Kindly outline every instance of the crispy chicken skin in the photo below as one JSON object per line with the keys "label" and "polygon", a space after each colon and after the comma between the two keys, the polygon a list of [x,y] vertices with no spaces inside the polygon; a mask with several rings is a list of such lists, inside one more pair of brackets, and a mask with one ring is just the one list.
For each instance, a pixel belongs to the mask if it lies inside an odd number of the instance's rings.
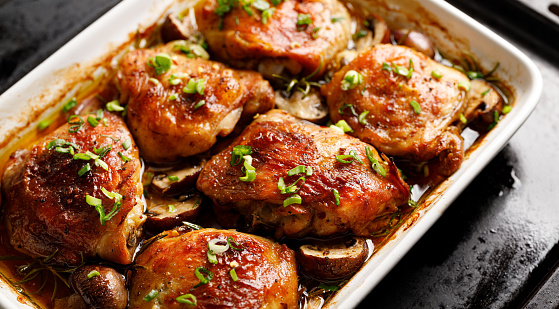
{"label": "crispy chicken skin", "polygon": [[[467,76],[456,70],[437,63],[426,56],[407,47],[388,45],[379,45],[363,53],[334,75],[331,82],[322,87],[321,92],[327,99],[331,117],[334,123],[342,119],[346,121],[354,131],[352,135],[375,146],[379,150],[387,155],[403,157],[416,162],[426,161],[437,158],[437,173],[444,176],[450,175],[459,168],[464,156],[463,143],[458,128],[453,125],[459,118],[465,107],[466,90],[458,86],[459,82],[469,83]],[[355,70],[363,75],[363,83],[352,89],[345,91],[340,87],[346,73],[351,70]],[[395,72],[395,65],[409,69],[413,62],[413,71],[410,78]],[[360,123],[357,116],[364,112],[369,112],[365,119],[367,124]],[[421,111],[414,111],[411,101],[418,102]],[[345,104],[352,104],[355,114],[348,108],[342,109]],[[434,71],[442,76],[438,79],[432,76]]]}
{"label": "crispy chicken skin", "polygon": [[[372,222],[378,216],[398,211],[398,207],[406,203],[410,195],[409,188],[392,162],[386,161],[370,146],[372,154],[386,172],[386,178],[374,171],[366,155],[367,144],[331,128],[322,127],[300,120],[281,110],[274,110],[259,116],[229,147],[213,157],[204,167],[197,182],[197,188],[213,200],[215,213],[222,224],[231,226],[231,213],[238,213],[251,229],[270,227],[275,230],[275,236],[301,237],[307,235],[324,236],[349,232],[365,237],[380,227]],[[232,148],[238,145],[252,146],[252,165],[256,170],[256,179],[251,182],[240,181],[239,177],[244,175],[240,165],[234,166],[230,164]],[[278,188],[279,177],[283,177],[286,187],[298,180],[302,175],[306,178],[298,193],[302,199],[301,204],[294,204],[284,207],[283,203],[291,194],[282,194]],[[348,164],[336,161],[336,155],[347,155],[354,150],[363,164],[356,160]],[[300,165],[312,167],[312,175],[301,174],[288,176],[288,171]],[[339,191],[339,205],[337,205],[333,189]]]}
{"label": "crispy chicken skin", "polygon": [[[273,89],[257,72],[239,72],[228,68],[223,64],[198,58],[192,59],[172,51],[173,41],[167,45],[158,49],[145,49],[133,51],[124,56],[119,66],[118,79],[121,91],[121,102],[128,102],[127,123],[137,143],[143,158],[152,162],[170,162],[206,151],[216,142],[216,137],[229,135],[241,117],[249,117],[256,113],[262,113],[274,107]],[[148,60],[163,52],[172,55],[173,66],[169,71],[156,75],[155,68],[148,66]],[[203,94],[197,93],[192,94],[184,93],[183,89],[190,79],[198,80],[203,79]],[[183,75],[177,85],[171,85],[172,74]],[[173,93],[178,97],[172,100]],[[196,107],[203,100],[203,105]]]}
{"label": "crispy chicken skin", "polygon": [[[277,6],[269,5],[273,11],[264,24],[261,11],[249,5],[247,8],[253,12],[251,17],[240,4],[221,17],[216,14],[218,7],[218,0],[206,0],[196,9],[196,19],[200,30],[205,36],[210,47],[212,54],[219,59],[237,67],[256,69],[261,60],[266,59],[267,64],[274,63],[283,65],[293,74],[297,74],[302,71],[308,74],[319,68],[323,62],[322,68],[318,74],[322,74],[338,53],[346,48],[351,35],[351,18],[345,6],[336,0],[293,0],[281,1]],[[300,22],[297,26],[299,17],[309,16],[311,23]]]}
{"label": "crispy chicken skin", "polygon": [[[176,301],[177,296],[192,294],[196,299],[196,308],[266,308],[291,309],[298,308],[298,283],[294,252],[285,245],[281,245],[264,238],[227,230],[203,229],[181,234],[175,230],[163,232],[159,235],[168,235],[149,245],[136,259],[136,265],[131,276],[130,299],[129,308],[183,308],[190,307]],[[213,239],[220,239],[224,244],[229,237],[245,249],[237,250],[230,248],[225,252],[216,255],[218,263],[214,265],[208,261],[208,242]],[[199,267],[203,267],[214,275],[208,283],[196,287],[200,282],[194,272]],[[159,291],[152,301],[142,300],[153,290]],[[230,271],[234,268],[238,281],[233,281]],[[208,273],[201,271],[202,276],[207,277]]]}
{"label": "crispy chicken skin", "polygon": [[[57,251],[52,260],[73,265],[81,263],[81,253],[84,258],[99,257],[113,262],[125,264],[131,263],[145,217],[141,200],[142,188],[140,181],[141,169],[138,151],[129,132],[124,123],[118,116],[105,112],[106,126],[101,123],[94,128],[86,121],[77,133],[69,133],[70,124],[65,124],[44,138],[28,150],[17,150],[10,158],[2,177],[2,191],[4,198],[4,216],[11,244],[18,250],[35,257],[46,257]],[[100,159],[108,165],[108,171],[94,164],[94,160],[73,159],[72,154],[59,152],[54,149],[48,150],[47,145],[55,139],[62,139],[78,146],[74,153],[94,152],[95,148],[110,146],[111,150]],[[95,207],[86,203],[86,194],[101,199],[106,214],[112,210],[115,200],[107,198],[101,189],[122,194],[121,210],[103,226],[100,222],[100,216]],[[88,163],[92,169],[80,177],[77,173]],[[126,150],[122,144],[128,139],[132,145]],[[131,159],[124,163],[118,153]],[[88,119],[86,114],[82,119]]]}

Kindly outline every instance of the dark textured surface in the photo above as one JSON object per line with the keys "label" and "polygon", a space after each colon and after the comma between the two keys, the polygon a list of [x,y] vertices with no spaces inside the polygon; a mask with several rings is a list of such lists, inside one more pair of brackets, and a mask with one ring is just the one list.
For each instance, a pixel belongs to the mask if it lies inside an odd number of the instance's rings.
{"label": "dark textured surface", "polygon": [[[536,62],[544,78],[544,92],[540,103],[530,118],[509,143],[472,183],[442,217],[362,303],[361,308],[518,308],[527,304],[527,308],[558,308],[559,274],[554,274],[559,257],[559,189],[559,109],[557,105],[559,94],[559,50],[557,46],[558,34],[535,15],[525,13],[521,6],[511,5],[504,1],[484,1],[452,0],[450,2],[485,24],[526,53]],[[43,60],[119,1],[103,0],[73,2],[62,0],[0,0],[0,94]]]}

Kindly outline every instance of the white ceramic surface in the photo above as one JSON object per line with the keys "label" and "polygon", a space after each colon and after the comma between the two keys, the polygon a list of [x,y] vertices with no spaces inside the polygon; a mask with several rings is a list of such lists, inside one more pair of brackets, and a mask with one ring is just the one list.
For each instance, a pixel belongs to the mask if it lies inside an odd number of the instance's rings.
{"label": "white ceramic surface", "polygon": [[[501,64],[498,74],[501,79],[506,80],[515,91],[516,100],[513,108],[488,135],[482,145],[472,153],[459,170],[436,190],[426,201],[429,206],[417,212],[415,224],[406,230],[397,232],[367,263],[330,301],[326,308],[351,308],[356,306],[433,224],[472,180],[504,146],[510,138],[528,117],[538,102],[542,89],[541,75],[533,63],[517,49],[475,21],[441,0],[360,0],[362,4],[386,18],[389,25],[416,28],[428,34],[439,48],[455,56],[462,50],[468,50],[478,57],[484,67],[491,67],[497,59]],[[125,0],[77,36],[11,88],[0,96],[0,143],[9,143],[0,152],[6,152],[24,133],[34,129],[37,122],[46,115],[55,111],[68,88],[66,78],[69,71],[82,70],[116,46],[128,41],[129,35],[152,24],[160,18],[173,2],[172,0]],[[15,292],[5,281],[0,286],[0,306],[4,308],[27,308]],[[13,130],[20,132],[13,136]]]}

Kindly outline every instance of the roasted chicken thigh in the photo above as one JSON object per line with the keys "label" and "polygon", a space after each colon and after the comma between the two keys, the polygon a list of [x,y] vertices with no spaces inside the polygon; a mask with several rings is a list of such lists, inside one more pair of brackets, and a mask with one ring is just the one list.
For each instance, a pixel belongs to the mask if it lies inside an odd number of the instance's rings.
{"label": "roasted chicken thigh", "polygon": [[[374,148],[335,129],[318,126],[298,119],[280,110],[273,110],[260,116],[227,148],[207,162],[197,182],[198,189],[214,201],[214,209],[220,223],[230,227],[235,221],[234,213],[241,217],[251,230],[266,227],[275,230],[275,236],[301,237],[307,235],[323,236],[352,232],[357,235],[367,236],[381,228],[374,220],[381,216],[397,212],[400,205],[406,205],[410,195],[409,187],[402,179],[395,165],[378,154]],[[243,154],[243,164],[234,165],[240,161],[239,152]],[[253,170],[256,176],[250,181],[249,171]]]}
{"label": "roasted chicken thigh", "polygon": [[[196,9],[196,19],[200,31],[204,34],[214,56],[236,67],[257,69],[261,65],[258,70],[279,74],[285,69],[292,74],[304,73],[309,74],[320,68],[318,75],[322,74],[338,53],[345,49],[351,36],[351,18],[345,6],[336,0],[317,0],[255,1],[250,4],[234,1],[206,0]],[[274,2],[278,3],[275,7]]]}
{"label": "roasted chicken thigh", "polygon": [[35,257],[45,257],[53,255],[53,261],[74,265],[81,263],[83,258],[98,257],[114,262],[124,264],[131,263],[143,222],[147,219],[143,213],[144,205],[141,201],[142,187],[140,180],[141,169],[138,151],[129,132],[120,117],[106,112],[94,128],[90,123],[95,123],[96,115],[73,117],[70,121],[42,139],[29,150],[19,150],[12,154],[2,177],[2,191],[4,199],[4,216],[11,244],[18,250]]}
{"label": "roasted chicken thigh", "polygon": [[157,49],[145,49],[132,51],[125,55],[119,66],[118,79],[121,91],[121,101],[128,103],[127,123],[138,144],[143,158],[152,162],[170,162],[206,151],[216,142],[216,137],[230,134],[239,120],[268,110],[274,107],[273,91],[270,85],[259,73],[231,70],[223,64],[199,58],[189,58],[183,53],[173,51],[176,43],[172,42],[165,46]]}
{"label": "roasted chicken thigh", "polygon": [[466,94],[471,86],[468,77],[457,70],[447,67],[408,47],[388,45],[379,45],[364,52],[334,75],[331,82],[322,87],[322,94],[326,97],[332,121],[345,120],[354,132],[349,133],[374,146],[382,152],[388,155],[406,158],[418,163],[435,159],[436,169],[432,172],[445,176],[450,175],[459,168],[464,156],[463,143],[459,130],[455,125],[465,108]]}
{"label": "roasted chicken thigh", "polygon": [[182,234],[176,230],[163,232],[138,256],[130,278],[130,299],[129,308],[185,308],[188,303],[197,308],[280,308],[293,309],[298,308],[298,283],[294,252],[285,245],[280,245],[264,238],[227,230],[203,229]]}

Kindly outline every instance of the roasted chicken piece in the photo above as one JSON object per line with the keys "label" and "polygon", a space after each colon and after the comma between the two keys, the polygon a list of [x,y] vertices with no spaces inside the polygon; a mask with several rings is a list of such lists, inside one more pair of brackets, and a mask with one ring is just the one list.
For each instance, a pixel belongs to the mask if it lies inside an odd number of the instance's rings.
{"label": "roasted chicken piece", "polygon": [[142,252],[138,256],[130,277],[129,308],[183,308],[187,303],[199,308],[298,308],[298,292],[297,269],[295,262],[294,252],[284,245],[280,245],[264,238],[227,230],[203,229],[182,234],[176,230],[163,232]]}
{"label": "roasted chicken piece", "polygon": [[379,45],[363,53],[334,75],[331,82],[322,87],[321,92],[327,99],[331,117],[334,123],[344,119],[354,131],[350,134],[372,145],[387,155],[402,157],[417,162],[421,162],[436,159],[433,163],[437,168],[431,172],[444,176],[450,175],[458,169],[464,157],[463,142],[457,127],[453,125],[460,117],[465,108],[466,95],[470,87],[469,78],[457,70],[447,67],[408,47],[387,45]]}
{"label": "roasted chicken piece", "polygon": [[[321,75],[339,52],[345,49],[351,36],[351,18],[345,6],[336,0],[301,0],[273,1],[261,0],[247,3],[232,1],[206,0],[196,9],[196,18],[199,29],[205,36],[213,56],[236,67],[258,69],[262,72],[271,70],[280,75],[285,68],[290,74],[311,73],[318,69],[317,76]],[[275,1],[278,5],[274,6]]]}
{"label": "roasted chicken piece", "polygon": [[219,63],[199,58],[189,58],[180,52],[172,51],[176,44],[172,42],[158,49],[134,50],[123,57],[118,70],[118,79],[121,90],[121,102],[128,102],[127,123],[138,144],[143,158],[152,162],[170,162],[206,151],[215,143],[217,136],[225,136],[231,133],[238,121],[243,118],[249,119],[256,113],[262,113],[274,107],[273,89],[258,73],[234,71]]}
{"label": "roasted chicken piece", "polygon": [[[214,210],[220,223],[230,227],[240,216],[251,230],[266,227],[275,229],[275,236],[301,237],[307,235],[324,236],[349,232],[362,236],[368,236],[379,228],[374,218],[399,211],[399,206],[407,204],[410,194],[409,187],[403,180],[395,165],[378,154],[374,148],[335,129],[318,126],[298,119],[281,110],[273,110],[259,117],[227,148],[210,159],[203,169],[197,182],[198,189],[214,201]],[[255,171],[255,178],[250,182],[250,174],[249,170]],[[236,165],[242,158],[244,163]]]}
{"label": "roasted chicken piece", "polygon": [[[2,191],[4,199],[4,214],[10,242],[14,248],[33,257],[46,257],[54,254],[53,261],[74,265],[81,263],[83,258],[99,257],[114,262],[124,264],[131,263],[146,216],[142,213],[145,206],[141,200],[142,186],[140,181],[141,169],[138,150],[122,119],[118,116],[106,112],[101,116],[93,115],[73,116],[67,123],[42,139],[29,150],[18,150],[10,157],[2,177]],[[102,118],[94,128],[90,123],[95,124],[96,118]]]}

